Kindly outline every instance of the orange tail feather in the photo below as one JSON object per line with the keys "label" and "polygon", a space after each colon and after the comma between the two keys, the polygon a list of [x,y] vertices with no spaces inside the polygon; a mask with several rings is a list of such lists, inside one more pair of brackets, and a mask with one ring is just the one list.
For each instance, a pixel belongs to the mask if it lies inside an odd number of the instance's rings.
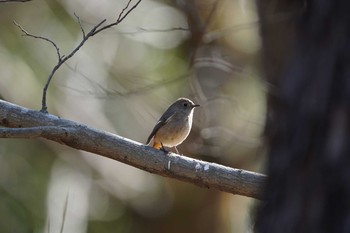
{"label": "orange tail feather", "polygon": [[156,149],[160,149],[162,146],[160,143],[156,142],[154,142],[152,147]]}

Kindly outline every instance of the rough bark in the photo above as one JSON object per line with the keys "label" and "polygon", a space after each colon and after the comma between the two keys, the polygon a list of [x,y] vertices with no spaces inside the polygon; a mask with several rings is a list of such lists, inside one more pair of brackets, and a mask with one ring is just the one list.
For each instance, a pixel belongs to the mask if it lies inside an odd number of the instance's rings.
{"label": "rough bark", "polygon": [[120,136],[93,128],[49,114],[38,111],[31,110],[0,100],[0,125],[8,128],[0,128],[0,137],[5,138],[35,138],[40,137],[48,139],[73,148],[90,152],[122,162],[149,172],[194,184],[201,187],[218,189],[222,191],[260,199],[262,187],[266,178],[264,175],[239,169],[236,169],[213,163],[202,161],[171,153],[167,154],[161,151]]}
{"label": "rough bark", "polygon": [[[263,57],[267,80],[275,86],[276,92],[270,93],[269,100],[269,116],[266,128],[268,142],[270,150],[267,168],[268,179],[264,194],[265,203],[259,208],[256,224],[256,231],[274,233],[306,232],[310,233],[335,232],[350,232],[350,142],[350,43],[350,2],[345,0],[333,1],[324,0],[312,1],[282,1],[271,0],[258,2],[261,19],[265,19],[270,15],[285,13],[294,13],[288,20],[277,23],[282,25],[275,27],[273,22],[262,20],[262,34],[264,49]],[[281,32],[285,33],[280,37],[275,37]],[[276,57],[281,61],[274,64]],[[278,50],[283,43],[284,49]]]}

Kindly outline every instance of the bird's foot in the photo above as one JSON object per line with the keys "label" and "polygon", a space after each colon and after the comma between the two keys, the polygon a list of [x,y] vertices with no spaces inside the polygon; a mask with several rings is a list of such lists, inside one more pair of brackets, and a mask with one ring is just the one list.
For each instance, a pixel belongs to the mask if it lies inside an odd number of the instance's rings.
{"label": "bird's foot", "polygon": [[166,150],[162,142],[160,142],[161,146],[160,150],[167,154],[170,152]]}

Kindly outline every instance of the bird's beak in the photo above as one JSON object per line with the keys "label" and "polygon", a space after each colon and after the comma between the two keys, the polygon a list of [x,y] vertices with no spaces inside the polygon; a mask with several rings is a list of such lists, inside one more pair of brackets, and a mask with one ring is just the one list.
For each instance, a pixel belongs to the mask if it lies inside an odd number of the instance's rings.
{"label": "bird's beak", "polygon": [[193,107],[191,108],[199,107],[201,105],[197,104],[195,104],[191,106]]}

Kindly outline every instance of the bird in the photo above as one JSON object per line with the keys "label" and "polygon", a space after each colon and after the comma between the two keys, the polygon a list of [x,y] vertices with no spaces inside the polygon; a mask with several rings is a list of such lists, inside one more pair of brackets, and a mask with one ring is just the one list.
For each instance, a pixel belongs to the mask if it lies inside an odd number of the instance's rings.
{"label": "bird", "polygon": [[186,139],[189,134],[192,127],[193,115],[194,108],[199,107],[199,104],[194,104],[190,99],[186,98],[179,98],[172,104],[168,108],[163,114],[157,122],[147,140],[146,145],[149,145],[153,138],[153,143],[152,147],[154,148],[164,150],[162,151],[167,152],[164,147],[174,147],[177,153],[179,153],[176,147],[182,143]]}

